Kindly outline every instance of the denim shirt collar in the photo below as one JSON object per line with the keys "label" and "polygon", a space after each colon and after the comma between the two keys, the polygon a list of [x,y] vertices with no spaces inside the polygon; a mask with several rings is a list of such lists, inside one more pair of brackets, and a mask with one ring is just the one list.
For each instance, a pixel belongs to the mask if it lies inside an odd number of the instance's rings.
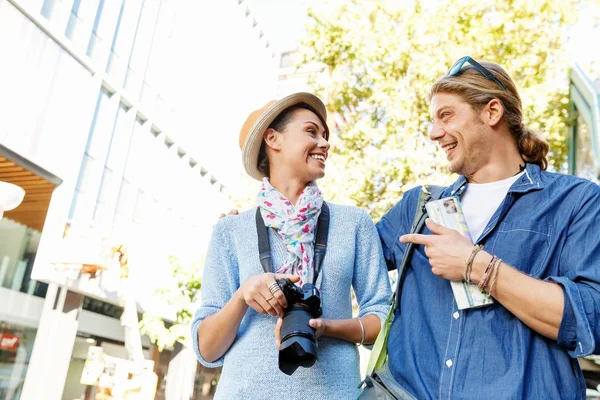
{"label": "denim shirt collar", "polygon": [[[525,174],[512,185],[508,192],[509,193],[526,193],[530,191],[542,189],[544,185],[541,179],[541,170],[539,166],[535,164],[526,163]],[[452,196],[461,196],[466,188],[468,183],[466,177],[461,175],[453,184],[449,186],[450,194]]]}

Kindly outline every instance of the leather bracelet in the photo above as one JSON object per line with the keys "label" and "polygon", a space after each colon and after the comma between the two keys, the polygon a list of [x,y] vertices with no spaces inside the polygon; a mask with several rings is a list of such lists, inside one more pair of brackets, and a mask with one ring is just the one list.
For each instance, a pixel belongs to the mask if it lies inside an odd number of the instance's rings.
{"label": "leather bracelet", "polygon": [[483,249],[483,245],[475,245],[470,256],[466,261],[465,276],[465,280],[467,284],[471,282],[470,276],[471,274],[472,269],[472,265],[474,261],[474,259],[478,252],[482,250]]}
{"label": "leather bracelet", "polygon": [[498,258],[495,263],[493,268],[491,281],[490,286],[489,294],[493,296],[493,292],[494,288],[497,278],[498,271],[499,267],[502,262],[502,260]]}
{"label": "leather bracelet", "polygon": [[489,282],[489,280],[491,276],[492,269],[495,263],[498,258],[494,255],[488,264],[480,281],[478,284],[478,287],[480,291],[484,292]]}

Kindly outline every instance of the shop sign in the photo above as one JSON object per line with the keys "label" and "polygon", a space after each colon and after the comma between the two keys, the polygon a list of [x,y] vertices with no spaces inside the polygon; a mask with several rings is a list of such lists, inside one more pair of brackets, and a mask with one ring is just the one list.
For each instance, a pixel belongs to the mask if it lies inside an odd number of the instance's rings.
{"label": "shop sign", "polygon": [[18,345],[19,337],[9,334],[5,333],[1,333],[3,334],[0,334],[0,349],[3,350],[15,351],[18,347]]}

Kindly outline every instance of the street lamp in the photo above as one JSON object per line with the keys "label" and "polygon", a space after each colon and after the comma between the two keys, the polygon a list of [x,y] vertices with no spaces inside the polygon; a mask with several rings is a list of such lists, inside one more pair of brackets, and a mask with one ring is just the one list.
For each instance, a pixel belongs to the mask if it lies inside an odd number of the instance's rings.
{"label": "street lamp", "polygon": [[0,181],[0,220],[3,216],[4,211],[9,211],[14,209],[20,205],[25,195],[25,190],[19,186],[11,183]]}

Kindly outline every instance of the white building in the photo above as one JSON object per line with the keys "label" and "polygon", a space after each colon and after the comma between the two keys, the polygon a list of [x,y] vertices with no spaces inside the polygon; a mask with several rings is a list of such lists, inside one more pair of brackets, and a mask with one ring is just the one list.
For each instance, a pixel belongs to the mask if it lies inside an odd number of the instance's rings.
{"label": "white building", "polygon": [[[237,133],[246,114],[275,96],[277,58],[244,0],[226,0],[210,4],[171,0],[0,0],[0,180],[14,183],[27,190],[23,203],[0,219],[0,399],[57,399],[92,398],[93,388],[79,384],[88,346],[100,345],[109,356],[126,357],[123,328],[118,319],[121,312],[115,290],[119,278],[103,272],[102,279],[56,270],[57,249],[67,229],[92,235],[104,232],[131,244],[131,276],[140,312],[158,305],[152,289],[169,277],[165,260],[168,253],[202,253],[218,214],[233,207],[226,196],[229,168],[239,156]],[[155,360],[155,371],[159,377],[156,399],[210,399],[213,375],[194,377],[196,364],[187,351],[158,353],[147,339],[142,340],[145,356]],[[89,239],[82,248],[100,243]]]}

